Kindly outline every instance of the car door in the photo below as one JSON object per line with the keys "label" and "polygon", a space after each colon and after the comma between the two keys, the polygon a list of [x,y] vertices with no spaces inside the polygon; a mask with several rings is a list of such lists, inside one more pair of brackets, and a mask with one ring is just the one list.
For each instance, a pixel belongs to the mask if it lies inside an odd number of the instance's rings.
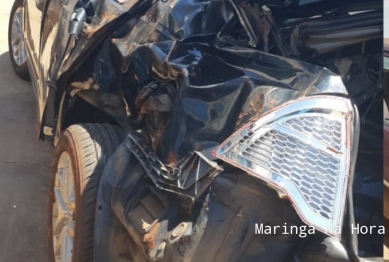
{"label": "car door", "polygon": [[26,50],[28,54],[28,65],[32,82],[34,89],[38,102],[38,111],[39,119],[41,121],[44,109],[44,105],[42,99],[42,89],[40,73],[39,67],[40,51],[40,45],[42,18],[42,4],[44,0],[25,0],[24,17],[24,24],[25,28],[24,32],[25,36]]}
{"label": "car door", "polygon": [[78,9],[82,8],[82,2],[78,0],[46,0],[46,8],[45,15],[42,27],[41,54],[41,68],[43,77],[48,81],[55,83],[58,79],[60,75],[63,63],[66,61],[67,55],[67,51],[73,48],[78,39],[70,34],[69,31],[70,24],[75,13]]}
{"label": "car door", "polygon": [[70,36],[68,33],[68,25],[75,7],[79,1],[75,0],[25,0],[25,16],[26,20],[25,25],[25,37],[27,44],[27,48],[29,55],[29,67],[35,92],[38,100],[39,120],[39,128],[43,131],[43,126],[54,127],[54,116],[44,117],[47,110],[49,93],[55,91],[49,89],[55,85],[56,77],[55,73],[67,49],[67,43]]}
{"label": "car door", "polygon": [[[64,94],[67,87],[67,77],[66,73],[77,69],[84,57],[88,55],[88,52],[94,49],[96,44],[100,42],[102,33],[97,37],[93,37],[89,34],[81,33],[85,26],[102,22],[107,23],[110,17],[105,13],[113,13],[111,17],[115,18],[121,6],[115,2],[100,0],[25,0],[28,1],[44,1],[39,46],[40,44],[40,51],[36,65],[38,67],[40,79],[38,88],[39,93],[41,125],[51,128],[55,128],[56,123],[53,121],[58,113],[60,101],[64,101]],[[102,4],[104,6],[102,14],[105,18],[98,16]],[[130,2],[127,6],[129,10],[137,1]],[[98,25],[93,32],[97,31]],[[105,28],[104,33],[109,31]]]}

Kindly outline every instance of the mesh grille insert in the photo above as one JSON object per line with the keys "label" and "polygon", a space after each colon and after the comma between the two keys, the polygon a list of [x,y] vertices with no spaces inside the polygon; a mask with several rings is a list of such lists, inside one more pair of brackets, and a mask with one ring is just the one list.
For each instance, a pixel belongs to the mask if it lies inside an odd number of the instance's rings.
{"label": "mesh grille insert", "polygon": [[302,220],[308,225],[312,225],[317,229],[330,236],[338,236],[342,233],[336,229],[342,229],[350,168],[352,163],[351,156],[353,133],[359,132],[359,127],[355,123],[355,113],[349,99],[324,95],[298,99],[274,109],[241,127],[218,147],[213,152],[214,156],[245,171],[250,175],[254,176],[268,183],[269,187],[286,194],[294,206]]}
{"label": "mesh grille insert", "polygon": [[289,119],[281,124],[285,126],[296,131],[300,132],[324,143],[339,151],[341,146],[341,123],[336,120],[332,120],[324,117],[304,116],[302,117]]}
{"label": "mesh grille insert", "polygon": [[276,173],[293,182],[298,188],[313,211],[328,219],[333,219],[333,208],[335,204],[337,183],[340,166],[340,160],[327,153],[320,150],[298,139],[283,133],[277,130],[270,130],[261,137],[249,145],[242,153],[244,157]]}

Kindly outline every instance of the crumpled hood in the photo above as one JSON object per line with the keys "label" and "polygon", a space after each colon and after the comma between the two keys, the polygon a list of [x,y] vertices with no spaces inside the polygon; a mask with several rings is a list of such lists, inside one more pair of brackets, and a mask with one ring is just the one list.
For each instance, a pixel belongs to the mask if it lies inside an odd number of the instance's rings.
{"label": "crumpled hood", "polygon": [[239,21],[234,7],[227,1],[181,1],[157,2],[141,17],[136,22],[130,21],[111,36],[108,45],[116,63],[111,65],[119,74],[127,94],[126,98],[129,105],[134,105],[140,89],[151,81],[156,81],[164,84],[173,83],[177,90],[170,113],[169,121],[163,128],[159,128],[154,135],[154,148],[163,160],[178,160],[190,151],[204,149],[213,144],[222,142],[238,128],[252,118],[258,117],[263,113],[288,101],[313,94],[328,93],[347,95],[347,91],[340,77],[327,69],[307,63],[270,54],[257,50],[246,44],[237,45],[236,40],[227,36],[231,27],[235,30]]}

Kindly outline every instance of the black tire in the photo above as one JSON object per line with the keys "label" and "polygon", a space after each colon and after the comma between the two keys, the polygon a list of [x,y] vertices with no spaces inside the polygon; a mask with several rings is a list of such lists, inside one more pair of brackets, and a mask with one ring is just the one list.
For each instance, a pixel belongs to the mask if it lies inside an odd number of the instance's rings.
{"label": "black tire", "polygon": [[9,21],[8,34],[8,42],[9,52],[11,63],[16,74],[21,78],[28,81],[30,80],[30,76],[28,68],[27,61],[20,65],[17,64],[14,58],[12,49],[11,38],[12,25],[14,16],[16,11],[19,7],[23,7],[23,0],[15,0],[15,1],[12,8]]}
{"label": "black tire", "polygon": [[75,219],[74,242],[72,258],[72,262],[86,262],[93,261],[94,220],[96,205],[96,197],[101,176],[106,162],[116,149],[121,141],[120,130],[115,126],[104,124],[79,124],[71,126],[64,131],[59,140],[53,158],[53,167],[52,167],[49,192],[49,227],[48,225],[49,232],[48,236],[49,246],[49,261],[54,261],[53,236],[52,220],[53,204],[55,200],[54,186],[58,163],[62,152],[67,151],[72,164],[74,177],[75,201]]}

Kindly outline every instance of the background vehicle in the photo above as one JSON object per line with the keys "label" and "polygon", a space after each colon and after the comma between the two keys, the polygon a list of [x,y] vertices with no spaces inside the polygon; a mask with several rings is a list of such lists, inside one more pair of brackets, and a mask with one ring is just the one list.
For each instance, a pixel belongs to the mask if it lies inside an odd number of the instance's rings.
{"label": "background vehicle", "polygon": [[384,126],[384,158],[385,156],[384,165],[384,214],[386,219],[389,219],[389,166],[388,159],[389,153],[388,155],[389,143],[389,117],[388,102],[389,96],[388,92],[389,84],[388,79],[389,75],[388,69],[389,71],[389,42],[385,42],[384,49],[383,83],[384,91],[384,122],[383,120]]}
{"label": "background vehicle", "polygon": [[[17,0],[11,13],[10,40],[11,59],[16,72],[25,78],[27,66],[39,103],[39,138],[52,139],[56,149],[51,177],[50,232],[51,260],[62,261],[139,261],[159,260],[167,261],[360,261],[360,257],[382,257],[382,237],[375,228],[368,236],[352,234],[354,224],[382,226],[382,73],[382,3],[357,1],[206,1],[65,1]],[[298,226],[311,225],[318,230],[315,235],[303,238],[296,233],[255,236],[254,224]]]}
{"label": "background vehicle", "polygon": [[[384,45],[383,72],[383,76],[384,110],[383,128],[384,130],[384,220],[385,228],[389,227],[389,167],[388,163],[389,159],[389,115],[389,110],[388,106],[389,102],[389,95],[388,91],[389,85],[389,70],[389,40],[385,37],[384,41]],[[384,243],[387,249],[389,245],[389,238],[387,233],[384,238]],[[387,251],[384,251],[384,260],[388,259]]]}

